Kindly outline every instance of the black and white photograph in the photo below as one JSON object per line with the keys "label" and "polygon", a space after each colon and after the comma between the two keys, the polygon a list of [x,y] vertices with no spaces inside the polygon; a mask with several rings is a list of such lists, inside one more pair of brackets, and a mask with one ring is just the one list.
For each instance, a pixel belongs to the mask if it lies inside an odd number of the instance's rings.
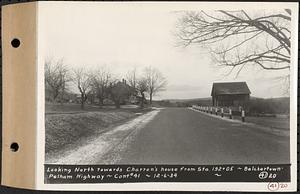
{"label": "black and white photograph", "polygon": [[[50,4],[39,8],[44,12],[40,17],[42,32],[39,37],[43,42],[41,49],[43,54],[45,113],[45,165],[189,165],[285,165],[289,168],[291,164],[291,130],[296,131],[290,123],[295,117],[291,113],[291,97],[294,93],[292,76],[296,63],[292,61],[292,41],[297,39],[292,32],[292,17],[294,13],[287,7],[253,7],[216,6],[212,8],[199,7],[173,6],[167,3],[158,4],[152,3],[116,3],[106,4],[74,3],[67,4]],[[223,176],[223,173],[214,173],[214,177]],[[285,180],[290,181],[289,169]]]}

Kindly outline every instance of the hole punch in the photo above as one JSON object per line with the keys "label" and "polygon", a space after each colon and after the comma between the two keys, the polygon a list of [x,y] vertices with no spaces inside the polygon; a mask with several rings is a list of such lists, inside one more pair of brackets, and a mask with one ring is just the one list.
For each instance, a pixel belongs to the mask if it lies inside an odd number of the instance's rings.
{"label": "hole punch", "polygon": [[11,41],[11,45],[15,48],[18,48],[20,45],[21,44],[19,39],[15,38]]}
{"label": "hole punch", "polygon": [[17,152],[19,150],[19,146],[18,143],[15,142],[11,144],[10,148],[12,152]]}

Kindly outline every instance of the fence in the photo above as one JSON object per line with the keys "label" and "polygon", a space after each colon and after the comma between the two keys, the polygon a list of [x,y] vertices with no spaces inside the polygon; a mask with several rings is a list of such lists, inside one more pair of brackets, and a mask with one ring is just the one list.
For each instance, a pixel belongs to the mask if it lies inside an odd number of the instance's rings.
{"label": "fence", "polygon": [[[201,106],[193,105],[192,108],[196,110],[210,114],[212,114],[223,117],[228,117],[230,119],[234,118],[233,117],[232,113],[232,109],[227,107],[215,107]],[[242,122],[245,122],[245,111],[241,109],[240,114]]]}

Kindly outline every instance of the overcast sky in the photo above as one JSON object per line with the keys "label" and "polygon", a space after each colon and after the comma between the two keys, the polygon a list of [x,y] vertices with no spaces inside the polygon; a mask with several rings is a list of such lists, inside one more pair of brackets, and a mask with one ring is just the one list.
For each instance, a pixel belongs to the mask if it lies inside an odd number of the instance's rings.
{"label": "overcast sky", "polygon": [[126,73],[135,67],[141,72],[143,68],[150,65],[159,69],[168,80],[168,86],[166,91],[159,94],[155,99],[163,99],[194,98],[209,97],[211,89],[212,83],[216,81],[246,81],[252,93],[251,96],[262,97],[276,97],[283,96],[283,87],[273,79],[287,72],[269,71],[264,71],[259,68],[252,67],[243,70],[238,78],[234,79],[235,75],[224,77],[224,73],[230,69],[219,69],[211,63],[210,56],[205,49],[198,47],[175,47],[176,42],[172,33],[175,29],[175,23],[179,14],[173,13],[174,9],[167,6],[163,6],[156,10],[154,6],[137,5],[133,6],[115,6],[99,4],[83,3],[71,3],[67,4],[63,3],[45,4],[39,7],[40,12],[38,20],[39,22],[39,43],[40,47],[39,54],[46,58],[58,59],[63,58],[65,63],[71,68],[81,66],[89,68],[94,68],[98,66],[105,65],[119,78],[125,77]]}

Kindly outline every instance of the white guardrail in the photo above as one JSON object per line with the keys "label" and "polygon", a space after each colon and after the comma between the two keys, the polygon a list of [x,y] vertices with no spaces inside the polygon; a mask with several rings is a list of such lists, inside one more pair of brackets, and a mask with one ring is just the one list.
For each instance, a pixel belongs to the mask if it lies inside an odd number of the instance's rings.
{"label": "white guardrail", "polygon": [[[193,105],[192,108],[199,111],[210,114],[214,114],[218,116],[225,117],[223,116],[228,116],[230,120],[231,119],[233,118],[232,115],[232,109],[225,107],[227,108],[215,107],[207,106],[203,106]],[[245,111],[243,110],[241,110],[240,115],[241,113],[241,118],[242,122],[245,122]]]}

